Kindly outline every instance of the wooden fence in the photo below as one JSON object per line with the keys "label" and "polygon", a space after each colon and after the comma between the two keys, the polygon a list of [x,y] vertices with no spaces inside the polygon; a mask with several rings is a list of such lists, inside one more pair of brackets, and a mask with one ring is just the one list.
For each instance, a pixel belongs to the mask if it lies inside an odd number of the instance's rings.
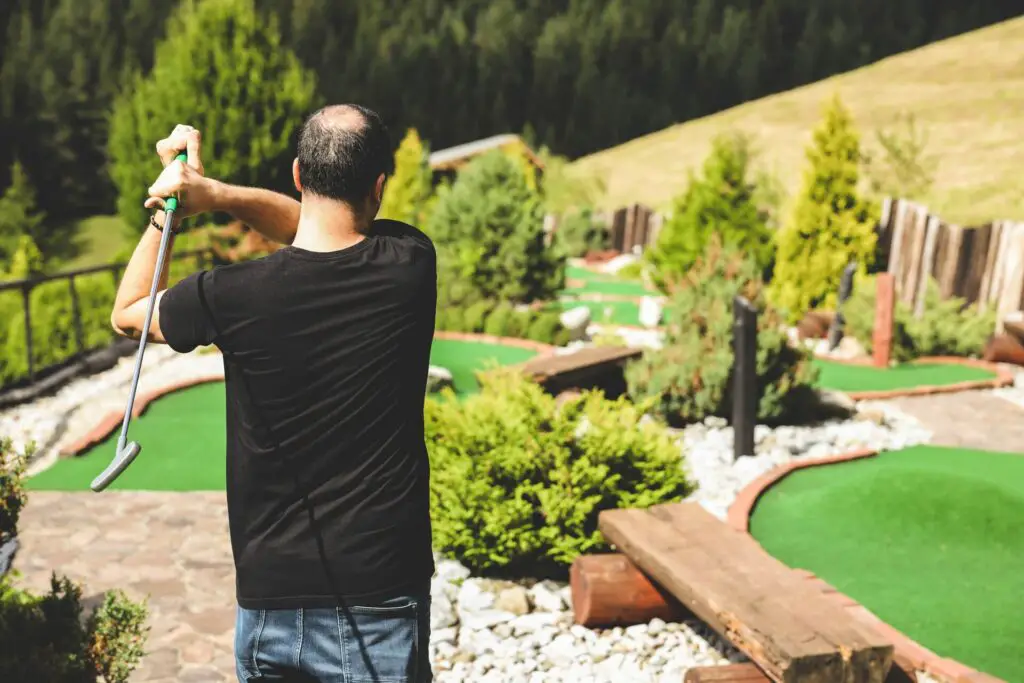
{"label": "wooden fence", "polygon": [[1002,321],[1010,314],[1024,310],[1024,223],[1000,221],[973,227],[965,227],[947,223],[930,213],[926,207],[910,201],[886,199],[883,204],[879,228],[879,249],[888,271],[894,275],[897,298],[910,305],[918,315],[923,310],[927,283],[930,277],[937,281],[942,297],[961,297],[983,309],[995,310],[999,321],[997,330],[1002,332]]}
{"label": "wooden fence", "polygon": [[[642,251],[655,242],[664,220],[664,215],[639,203],[612,211],[606,211],[595,214],[595,220],[607,226],[610,234],[608,249],[624,253],[632,253],[638,249]],[[558,229],[559,217],[549,213],[545,218],[545,231],[550,235]]]}

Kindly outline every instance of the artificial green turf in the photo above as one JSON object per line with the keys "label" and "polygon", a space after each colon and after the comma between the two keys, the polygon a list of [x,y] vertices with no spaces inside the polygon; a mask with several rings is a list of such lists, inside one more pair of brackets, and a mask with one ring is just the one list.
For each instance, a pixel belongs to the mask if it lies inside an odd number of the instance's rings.
{"label": "artificial green turf", "polygon": [[566,266],[566,279],[582,281],[585,286],[563,289],[563,295],[594,294],[604,294],[641,297],[656,294],[649,289],[640,281],[624,279],[614,275],[598,273],[576,266]]}
{"label": "artificial green turf", "polygon": [[562,309],[566,310],[583,306],[591,310],[591,320],[595,323],[614,324],[636,326],[641,324],[639,319],[640,307],[638,303],[630,301],[584,301],[569,299],[561,299],[560,304]]}
{"label": "artificial green turf", "polygon": [[[224,384],[219,382],[201,385],[170,394],[155,401],[141,417],[131,420],[129,438],[140,443],[144,448],[134,463],[111,485],[110,489],[172,491],[223,490],[225,485],[225,403]],[[478,391],[479,385],[473,373],[494,363],[505,365],[522,362],[536,355],[534,351],[502,345],[434,339],[430,363],[451,369],[458,395],[467,395]],[[28,488],[38,490],[87,490],[92,479],[107,466],[115,453],[119,429],[105,440],[79,457],[64,459],[27,481]]]}
{"label": "artificial green turf", "polygon": [[524,362],[537,355],[535,351],[511,346],[475,342],[439,339],[434,339],[431,353],[431,364],[447,368],[452,374],[456,392],[462,395],[476,393],[480,387],[474,373],[480,370],[485,370],[496,365],[503,366]]}
{"label": "artificial green turf", "polygon": [[838,363],[815,359],[814,363],[820,370],[818,385],[823,388],[843,392],[904,389],[922,386],[938,386],[954,384],[967,381],[993,379],[997,376],[988,370],[961,365],[943,364],[912,363],[900,365],[893,368],[879,368]]}
{"label": "artificial green turf", "polygon": [[[178,491],[193,490],[223,490],[225,485],[225,394],[223,382],[200,385],[167,395],[153,402],[142,416],[131,421],[128,438],[141,443],[142,451],[132,465],[111,485],[109,489]],[[30,489],[49,490],[88,490],[90,482],[107,466],[114,455],[120,427],[111,436],[79,457],[63,459],[48,469],[29,479],[26,483]]]}
{"label": "artificial green turf", "polygon": [[1009,681],[1024,681],[1024,658],[1020,655],[1024,624],[1020,616],[1024,584],[1021,560],[1024,556],[1024,455],[927,446],[920,446],[863,460],[797,471],[767,491],[757,505],[751,520],[751,532],[771,554],[793,567],[810,570],[928,649]]}

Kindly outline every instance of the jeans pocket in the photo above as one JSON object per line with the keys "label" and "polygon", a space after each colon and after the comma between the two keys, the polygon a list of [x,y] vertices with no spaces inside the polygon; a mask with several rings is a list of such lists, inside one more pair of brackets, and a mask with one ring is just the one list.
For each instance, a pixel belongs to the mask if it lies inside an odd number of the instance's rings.
{"label": "jeans pocket", "polygon": [[266,620],[266,612],[262,610],[248,610],[237,607],[234,647],[236,666],[236,674],[239,681],[246,681],[259,676],[257,661],[259,642]]}
{"label": "jeans pocket", "polygon": [[362,605],[337,609],[343,651],[349,678],[354,683],[416,683],[418,674],[417,665],[420,653],[419,601],[411,598],[400,598],[377,605]]}

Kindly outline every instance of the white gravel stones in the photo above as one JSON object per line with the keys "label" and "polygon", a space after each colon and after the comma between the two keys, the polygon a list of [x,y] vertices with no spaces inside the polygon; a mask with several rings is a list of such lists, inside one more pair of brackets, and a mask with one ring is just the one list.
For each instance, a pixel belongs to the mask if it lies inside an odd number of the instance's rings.
{"label": "white gravel stones", "polygon": [[788,426],[772,429],[764,425],[755,427],[755,455],[733,460],[733,431],[721,418],[711,418],[682,430],[686,466],[699,488],[692,498],[718,517],[725,519],[728,508],[740,490],[755,479],[775,467],[796,459],[837,455],[861,448],[880,450],[897,449],[928,442],[932,434],[914,420],[887,404],[879,402],[857,403],[857,413],[852,420],[834,420],[811,426]]}
{"label": "white gravel stones", "polygon": [[430,365],[428,369],[428,376],[426,389],[427,393],[434,393],[439,392],[445,388],[454,386],[454,380],[452,372],[446,368],[438,366]]}
{"label": "white gravel stones", "polygon": [[[433,628],[430,647],[435,678],[439,683],[481,681],[585,681],[596,683],[627,681],[647,682],[680,681],[688,668],[746,660],[700,623],[667,623],[656,619],[649,624],[595,631],[573,623],[567,586],[553,581],[516,583],[468,577],[469,572],[457,562],[437,557],[432,590],[431,621]],[[528,610],[520,615],[502,608],[521,608],[525,605]]]}
{"label": "white gravel stones", "polygon": [[609,274],[616,274],[622,269],[639,261],[639,257],[632,254],[621,254],[614,257],[599,267],[599,271]]}
{"label": "white gravel stones", "polygon": [[998,389],[993,390],[993,394],[1024,408],[1024,370],[1018,368],[1014,368],[1016,372],[1014,385]]}

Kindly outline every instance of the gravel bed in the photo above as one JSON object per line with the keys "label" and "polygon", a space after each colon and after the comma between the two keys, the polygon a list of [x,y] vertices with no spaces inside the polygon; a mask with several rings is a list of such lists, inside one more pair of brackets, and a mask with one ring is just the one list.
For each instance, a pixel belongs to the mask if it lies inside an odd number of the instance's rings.
{"label": "gravel bed", "polygon": [[660,620],[624,628],[590,629],[573,624],[568,585],[556,581],[514,582],[475,578],[458,562],[437,557],[437,572],[432,582],[431,637],[430,650],[436,682],[445,683],[476,681],[508,681],[669,682],[678,683],[688,668],[746,661],[745,657],[700,622],[666,623]]}

